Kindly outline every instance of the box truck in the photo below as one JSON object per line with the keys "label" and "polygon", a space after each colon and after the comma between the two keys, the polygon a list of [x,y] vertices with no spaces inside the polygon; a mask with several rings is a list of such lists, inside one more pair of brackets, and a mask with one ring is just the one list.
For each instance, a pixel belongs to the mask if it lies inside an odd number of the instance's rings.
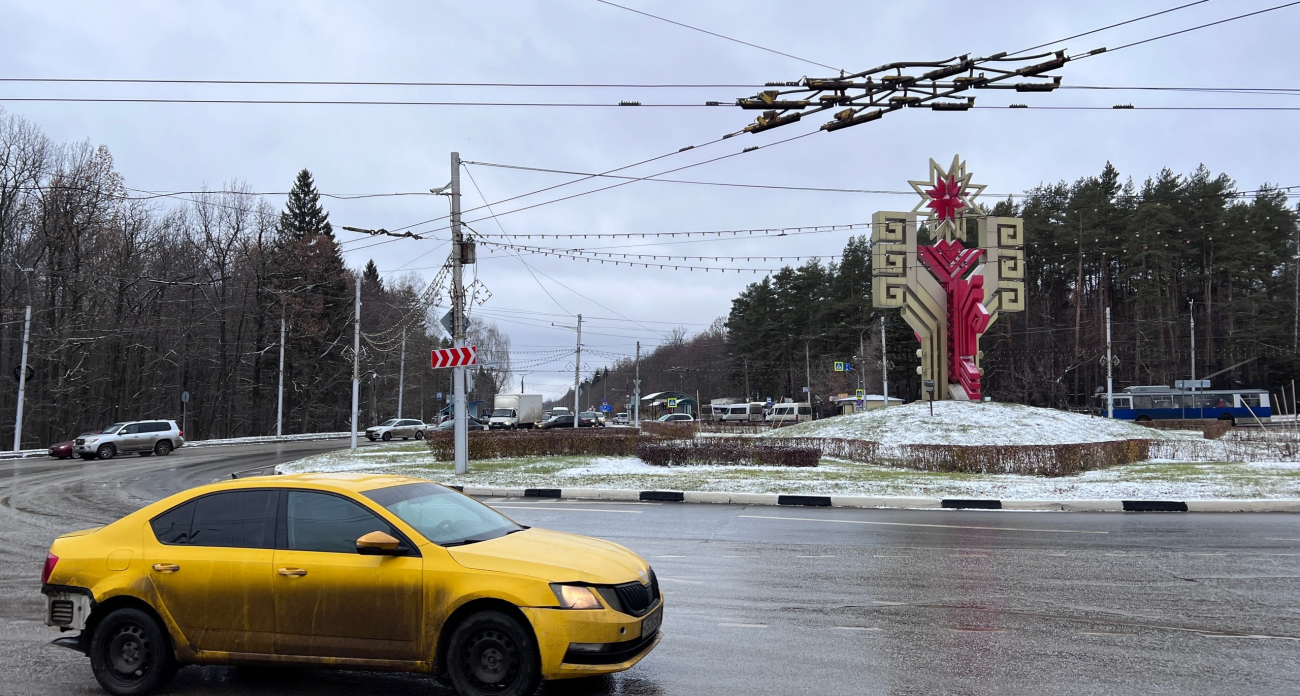
{"label": "box truck", "polygon": [[543,419],[543,394],[497,394],[494,399],[494,406],[489,422],[489,429],[503,429],[532,428]]}

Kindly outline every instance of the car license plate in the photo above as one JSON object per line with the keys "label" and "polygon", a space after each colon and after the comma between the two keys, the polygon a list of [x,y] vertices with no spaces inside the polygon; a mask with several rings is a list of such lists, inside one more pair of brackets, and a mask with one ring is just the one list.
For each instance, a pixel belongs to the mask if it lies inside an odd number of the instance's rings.
{"label": "car license plate", "polygon": [[662,609],[659,609],[649,616],[642,620],[641,634],[643,638],[654,635],[660,628],[662,621]]}

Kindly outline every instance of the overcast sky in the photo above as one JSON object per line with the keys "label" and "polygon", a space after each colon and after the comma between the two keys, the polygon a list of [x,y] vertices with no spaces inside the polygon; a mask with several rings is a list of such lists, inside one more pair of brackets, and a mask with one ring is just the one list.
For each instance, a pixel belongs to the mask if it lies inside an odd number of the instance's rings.
{"label": "overcast sky", "polygon": [[[501,82],[753,84],[835,74],[826,69],[651,19],[591,0],[471,2],[30,2],[3,0],[2,77]],[[286,191],[298,169],[309,168],[325,193],[421,192],[447,183],[452,149],[467,160],[579,171],[603,171],[708,141],[745,126],[756,114],[731,107],[656,108],[147,104],[0,102],[7,110],[35,121],[54,140],[107,144],[130,188],[177,192],[244,181],[255,191]],[[909,179],[925,178],[929,157],[945,163],[960,152],[986,191],[984,202],[1037,184],[1095,174],[1109,161],[1139,182],[1165,166],[1187,173],[1202,163],[1250,190],[1265,182],[1297,185],[1295,111],[1049,111],[989,109],[958,113],[907,110],[873,123],[808,138],[690,169],[673,176],[704,181],[900,191]],[[889,62],[1013,51],[1181,4],[1175,0],[1112,2],[901,2],[626,0],[623,4],[852,72]],[[728,312],[730,299],[761,274],[645,270],[545,257],[489,254],[481,247],[477,274],[493,296],[476,314],[493,319],[513,337],[516,364],[532,362],[538,351],[572,346],[572,332],[548,326],[578,312],[589,319],[584,343],[598,361],[657,343],[674,325],[697,331]],[[910,210],[916,196],[784,191],[641,182],[581,197],[473,224],[483,234],[667,232],[842,224],[868,221],[875,210]],[[1060,71],[1066,85],[1292,88],[1300,6],[1069,64]],[[666,89],[205,86],[6,83],[3,97],[148,97],[529,102],[730,103],[755,91],[742,88]],[[1051,94],[979,91],[976,105],[1300,106],[1297,96],[1062,90]],[[847,231],[776,239],[643,240],[637,254],[835,256]],[[1218,0],[1064,44],[1072,53],[1121,44],[1278,4],[1280,0]],[[326,202],[335,227],[396,228],[447,214],[445,197],[409,196]],[[385,273],[417,272],[431,279],[447,253],[436,241],[399,240],[364,249],[355,234],[339,231],[352,267],[372,258]],[[826,118],[737,138],[620,173],[644,176],[815,130]],[[491,202],[562,182],[574,177],[476,166],[469,170]],[[572,382],[564,360],[529,371],[528,386],[555,395]],[[496,213],[613,183],[609,180],[559,189],[495,207]],[[466,175],[464,208],[483,203]],[[710,262],[700,265],[767,268],[782,264]],[[625,247],[638,241],[605,239],[584,244]],[[533,241],[532,245],[584,245],[580,241]]]}

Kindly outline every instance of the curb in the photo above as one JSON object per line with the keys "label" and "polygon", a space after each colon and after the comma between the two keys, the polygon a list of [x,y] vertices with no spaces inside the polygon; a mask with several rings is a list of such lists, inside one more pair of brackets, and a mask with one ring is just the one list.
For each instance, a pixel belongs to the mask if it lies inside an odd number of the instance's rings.
{"label": "curb", "polygon": [[1012,511],[1127,512],[1300,512],[1300,500],[1200,500],[1178,501],[1156,500],[1011,500],[989,499],[946,499],[911,497],[833,496],[651,490],[572,488],[505,488],[453,485],[449,486],[470,496],[519,498],[704,503],[715,504],[855,508],[995,510]]}

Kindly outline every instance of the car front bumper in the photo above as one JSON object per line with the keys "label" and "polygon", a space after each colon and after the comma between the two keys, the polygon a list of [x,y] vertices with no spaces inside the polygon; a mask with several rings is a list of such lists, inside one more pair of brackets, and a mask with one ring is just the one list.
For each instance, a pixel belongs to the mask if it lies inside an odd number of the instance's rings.
{"label": "car front bumper", "polygon": [[[562,679],[614,673],[629,669],[651,652],[663,637],[657,625],[662,619],[665,604],[661,600],[656,608],[642,617],[633,617],[611,609],[593,610],[569,610],[554,608],[521,608],[533,626],[538,642],[544,679]],[[575,646],[601,646],[598,651],[582,652],[571,649]],[[647,635],[642,635],[643,623],[650,621],[654,629]]]}

